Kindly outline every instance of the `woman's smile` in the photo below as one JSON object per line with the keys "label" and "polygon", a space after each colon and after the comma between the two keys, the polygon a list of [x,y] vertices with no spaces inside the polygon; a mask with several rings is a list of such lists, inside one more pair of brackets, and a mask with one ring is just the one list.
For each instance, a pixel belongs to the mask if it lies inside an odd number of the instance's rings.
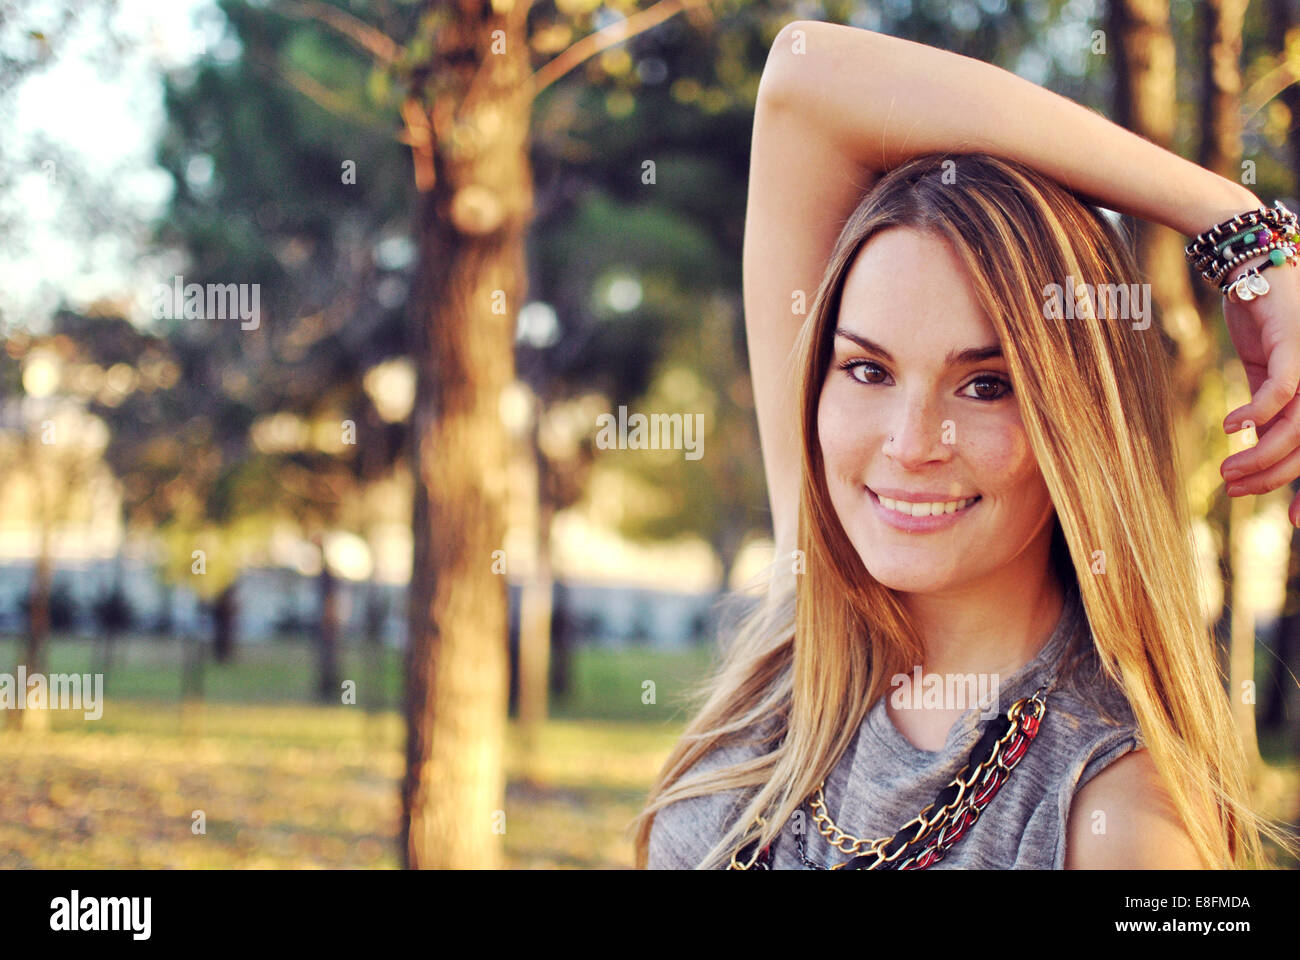
{"label": "woman's smile", "polygon": [[910,498],[905,500],[881,496],[869,487],[865,487],[881,520],[892,528],[911,533],[923,533],[946,529],[956,524],[973,510],[983,498],[979,495],[969,498],[949,499],[932,498],[929,494],[923,495],[925,499]]}

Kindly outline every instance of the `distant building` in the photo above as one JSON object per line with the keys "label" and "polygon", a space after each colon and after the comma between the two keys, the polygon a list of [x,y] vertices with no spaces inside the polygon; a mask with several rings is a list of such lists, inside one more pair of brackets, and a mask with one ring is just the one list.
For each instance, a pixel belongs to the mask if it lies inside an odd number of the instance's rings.
{"label": "distant building", "polygon": [[[573,643],[617,647],[644,645],[658,649],[685,648],[706,638],[714,595],[637,587],[566,583],[556,591],[556,604],[564,604],[564,621]],[[164,585],[151,565],[125,557],[111,559],[64,561],[54,566],[52,597],[55,619],[65,632],[90,636],[97,630],[96,608],[113,590],[118,578],[131,613],[132,631],[162,634],[207,634],[211,629],[210,616],[192,590]],[[268,642],[278,635],[300,634],[311,630],[319,615],[317,578],[284,568],[252,568],[243,572],[237,584],[237,644]],[[0,562],[0,633],[19,634],[25,627],[25,609],[33,572],[31,562]],[[365,605],[371,584],[337,579],[344,643],[360,643],[365,629]],[[406,588],[381,582],[376,588],[384,608],[381,635],[387,645],[404,647],[407,628]],[[508,584],[512,636],[517,633],[520,587]]]}

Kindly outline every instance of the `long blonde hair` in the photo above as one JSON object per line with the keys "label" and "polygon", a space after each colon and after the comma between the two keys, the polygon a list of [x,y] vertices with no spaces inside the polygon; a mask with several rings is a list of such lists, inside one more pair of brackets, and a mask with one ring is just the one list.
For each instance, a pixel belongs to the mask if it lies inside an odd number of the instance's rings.
{"label": "long blonde hair", "polygon": [[[1079,311],[1047,309],[1049,283],[1059,284],[1072,299],[1078,283],[1129,285],[1140,276],[1127,244],[1105,215],[1025,165],[982,154],[919,157],[883,175],[848,219],[836,243],[797,343],[803,463],[798,518],[797,576],[771,573],[764,596],[730,638],[715,670],[695,694],[701,705],[657,777],[642,813],[633,823],[637,867],[645,868],[653,816],[670,802],[740,787],[750,798],[698,866],[719,868],[742,843],[772,841],[801,802],[831,773],[892,676],[921,662],[921,640],[896,594],[868,574],[839,522],[827,491],[817,430],[817,409],[846,275],[862,245],[878,232],[896,224],[926,230],[946,240],[958,253],[1002,343],[1022,419],[1056,511],[1052,561],[1079,589],[1101,670],[1125,693],[1151,756],[1204,864],[1216,868],[1262,866],[1261,832],[1290,851],[1288,839],[1251,808],[1245,754],[1235,730],[1196,582],[1193,536],[1176,464],[1167,338],[1156,323],[1144,330],[1079,301]],[[770,748],[752,759],[684,779],[691,767],[716,747],[739,738],[756,739]]]}

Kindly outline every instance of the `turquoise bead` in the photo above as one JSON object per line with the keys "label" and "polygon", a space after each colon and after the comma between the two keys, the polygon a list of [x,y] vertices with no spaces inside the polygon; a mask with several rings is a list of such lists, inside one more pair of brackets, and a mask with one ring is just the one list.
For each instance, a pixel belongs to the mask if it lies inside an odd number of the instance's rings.
{"label": "turquoise bead", "polygon": [[1286,253],[1279,249],[1275,249],[1270,252],[1269,257],[1270,260],[1274,266],[1280,266],[1286,261]]}
{"label": "turquoise bead", "polygon": [[1256,236],[1254,232],[1247,232],[1243,238],[1245,243],[1249,245],[1254,243],[1256,239]]}

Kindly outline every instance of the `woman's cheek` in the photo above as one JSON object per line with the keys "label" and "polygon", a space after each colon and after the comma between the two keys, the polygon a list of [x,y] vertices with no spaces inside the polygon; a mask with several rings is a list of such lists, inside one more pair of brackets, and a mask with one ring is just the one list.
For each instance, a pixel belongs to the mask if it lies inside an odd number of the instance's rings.
{"label": "woman's cheek", "polygon": [[979,481],[991,491],[1015,489],[1033,478],[1037,471],[1037,463],[1018,414],[994,419],[972,426],[962,451],[964,459],[979,473]]}
{"label": "woman's cheek", "polygon": [[861,389],[847,383],[830,383],[823,391],[819,411],[818,428],[824,460],[829,473],[859,477],[871,455],[880,451],[884,438],[878,429],[884,412]]}
{"label": "woman's cheek", "polygon": [[818,420],[819,436],[826,465],[831,472],[837,472],[836,465],[851,453],[854,443],[854,418],[850,416],[842,388],[829,382],[823,390],[820,402]]}

